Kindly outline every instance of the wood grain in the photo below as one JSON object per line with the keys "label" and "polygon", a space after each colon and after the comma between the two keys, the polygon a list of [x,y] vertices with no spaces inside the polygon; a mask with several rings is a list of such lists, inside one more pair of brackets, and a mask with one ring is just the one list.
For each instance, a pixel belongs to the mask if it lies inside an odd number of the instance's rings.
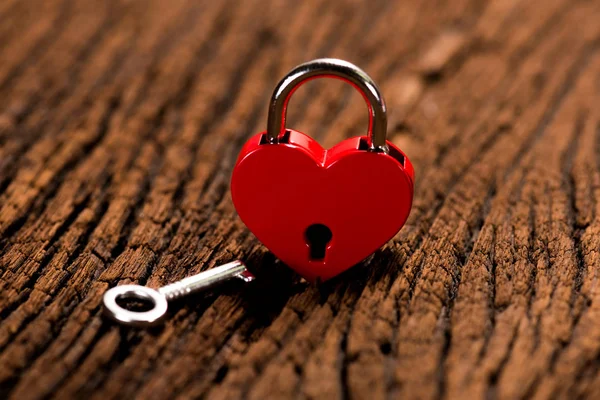
{"label": "wood grain", "polygon": [[[582,0],[404,1],[251,0],[247,1],[6,1],[0,5],[0,396],[15,399],[61,398],[352,399],[420,398],[435,399],[599,398],[600,394],[600,124],[600,3]],[[258,243],[237,217],[229,196],[229,178],[243,142],[266,127],[267,101],[277,80],[295,64],[322,56],[339,57],[360,65],[378,82],[389,104],[389,138],[409,155],[416,168],[415,204],[408,222],[398,235],[370,259],[320,287],[307,285]],[[237,258],[244,259],[259,278],[251,287],[232,287],[176,303],[163,327],[145,331],[118,327],[101,317],[101,296],[110,286],[130,282],[158,286]],[[342,83],[321,80],[302,87],[291,101],[289,124],[328,145],[364,132],[367,116],[360,96]]]}

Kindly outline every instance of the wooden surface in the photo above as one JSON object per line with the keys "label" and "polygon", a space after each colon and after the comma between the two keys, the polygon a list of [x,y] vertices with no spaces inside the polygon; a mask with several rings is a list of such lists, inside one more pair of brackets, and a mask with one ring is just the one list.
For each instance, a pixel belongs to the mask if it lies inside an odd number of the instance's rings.
{"label": "wooden surface", "polygon": [[[232,399],[306,398],[341,399],[421,398],[425,399],[600,398],[600,165],[600,4],[596,1],[550,0],[445,1],[164,1],[40,1],[3,0],[0,11],[0,397],[17,399],[58,398],[185,398]],[[389,138],[408,154],[416,168],[415,204],[408,223],[396,237],[369,260],[321,287],[310,286],[273,258],[243,226],[232,207],[228,186],[234,160],[247,137],[266,128],[267,101],[277,80],[297,63],[324,56],[340,57],[358,64],[378,82],[389,105]],[[146,331],[121,328],[101,318],[100,296],[111,286],[128,282],[157,286],[236,258],[244,259],[260,279],[250,287],[235,286],[175,304],[164,327]],[[341,83],[320,80],[300,89],[290,104],[290,125],[315,137],[326,146],[366,131],[366,109],[359,95]]]}

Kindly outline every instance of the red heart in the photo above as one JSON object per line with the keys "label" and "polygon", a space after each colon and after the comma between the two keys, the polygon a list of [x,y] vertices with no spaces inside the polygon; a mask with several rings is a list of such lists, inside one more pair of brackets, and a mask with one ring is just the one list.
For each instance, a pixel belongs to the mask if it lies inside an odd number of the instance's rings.
{"label": "red heart", "polygon": [[[256,135],[243,148],[233,172],[231,187],[233,202],[241,219],[263,244],[286,264],[309,281],[327,280],[365,259],[395,235],[406,221],[412,205],[414,172],[411,164],[400,150],[388,142],[389,154],[379,153],[362,150],[367,137],[357,137],[346,140],[326,151],[316,141],[300,132],[289,130],[279,144],[264,143],[264,133]],[[324,260],[311,259],[310,247],[305,236],[307,228],[314,224],[323,224],[331,230],[332,236],[326,248]]]}

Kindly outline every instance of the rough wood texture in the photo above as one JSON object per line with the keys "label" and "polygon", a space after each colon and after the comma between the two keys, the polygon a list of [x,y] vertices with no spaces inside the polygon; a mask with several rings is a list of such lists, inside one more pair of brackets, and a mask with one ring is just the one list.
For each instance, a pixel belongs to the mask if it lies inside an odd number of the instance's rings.
{"label": "rough wood texture", "polygon": [[[0,394],[4,398],[250,398],[380,399],[389,398],[600,398],[600,51],[600,4],[596,1],[550,0],[442,1],[278,1],[121,1],[7,0],[0,2]],[[370,260],[319,288],[306,284],[272,257],[241,224],[232,207],[228,187],[233,162],[247,137],[265,128],[267,101],[277,80],[295,64],[321,56],[341,57],[362,66],[380,84],[390,111],[389,138],[409,154],[417,172],[414,209],[405,228]],[[252,287],[209,294],[176,304],[163,328],[144,331],[121,328],[101,319],[100,296],[111,286],[128,281],[157,286],[235,258],[244,258],[260,279]],[[329,145],[365,130],[366,112],[360,96],[341,83],[317,81],[301,89],[292,100],[290,124]]]}

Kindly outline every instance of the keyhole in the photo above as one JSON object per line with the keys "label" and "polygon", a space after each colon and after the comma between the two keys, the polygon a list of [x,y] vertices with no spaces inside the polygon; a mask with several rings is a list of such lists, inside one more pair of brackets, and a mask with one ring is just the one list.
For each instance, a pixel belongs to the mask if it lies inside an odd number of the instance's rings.
{"label": "keyhole", "polygon": [[324,259],[326,251],[327,245],[332,239],[332,233],[330,229],[326,226],[322,224],[313,224],[306,229],[305,234],[305,238],[309,248],[310,255],[310,259],[319,261]]}

